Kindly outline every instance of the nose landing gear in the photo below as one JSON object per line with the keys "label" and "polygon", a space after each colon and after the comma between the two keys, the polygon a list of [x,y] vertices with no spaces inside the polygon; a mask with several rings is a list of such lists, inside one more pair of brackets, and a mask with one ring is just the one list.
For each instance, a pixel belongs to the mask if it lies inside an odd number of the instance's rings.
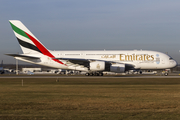
{"label": "nose landing gear", "polygon": [[168,76],[168,72],[165,72],[164,75],[167,76]]}
{"label": "nose landing gear", "polygon": [[168,76],[168,71],[162,71],[162,75],[167,76]]}

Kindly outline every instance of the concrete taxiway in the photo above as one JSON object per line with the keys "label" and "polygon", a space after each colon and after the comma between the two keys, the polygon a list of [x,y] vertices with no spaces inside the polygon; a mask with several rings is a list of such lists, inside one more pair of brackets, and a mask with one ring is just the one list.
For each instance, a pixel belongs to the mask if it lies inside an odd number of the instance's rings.
{"label": "concrete taxiway", "polygon": [[175,75],[171,76],[173,75],[167,76],[154,76],[154,75],[140,76],[142,75],[136,76],[137,75],[133,76],[134,75],[128,76],[124,76],[126,75],[120,76],[76,76],[72,75],[68,76],[61,76],[57,75],[59,76],[53,75],[54,76],[39,75],[15,75],[11,76],[13,75],[7,76],[9,75],[3,76],[5,75],[0,75],[0,79],[3,78],[180,78],[180,75]]}

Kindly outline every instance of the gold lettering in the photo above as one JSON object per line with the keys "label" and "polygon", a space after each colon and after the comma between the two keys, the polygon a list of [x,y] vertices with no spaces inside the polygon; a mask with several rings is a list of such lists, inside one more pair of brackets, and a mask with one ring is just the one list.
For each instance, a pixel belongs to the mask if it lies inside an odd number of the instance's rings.
{"label": "gold lettering", "polygon": [[136,62],[138,60],[138,56],[140,55],[136,55]]}
{"label": "gold lettering", "polygon": [[127,59],[125,60],[132,61],[132,55],[125,55],[128,56],[125,58]]}
{"label": "gold lettering", "polygon": [[116,58],[116,55],[102,55],[101,58],[107,58],[105,59],[112,58]]}
{"label": "gold lettering", "polygon": [[135,60],[135,54],[133,54],[133,60]]}
{"label": "gold lettering", "polygon": [[151,61],[148,59],[152,56],[148,55],[147,55],[146,59],[148,60],[146,61]]}
{"label": "gold lettering", "polygon": [[120,54],[120,61],[124,61],[124,59],[122,59],[122,58],[124,54]]}
{"label": "gold lettering", "polygon": [[127,55],[125,55],[125,61],[127,61]]}
{"label": "gold lettering", "polygon": [[[120,61],[153,61],[154,59],[154,55],[142,54],[137,55],[135,54],[130,55],[120,54]],[[117,56],[113,55],[112,56],[108,56],[108,58],[114,58]]]}
{"label": "gold lettering", "polygon": [[139,61],[143,61],[143,56],[142,54],[139,58]]}
{"label": "gold lettering", "polygon": [[152,62],[154,60],[154,56],[152,55],[151,54]]}
{"label": "gold lettering", "polygon": [[146,59],[146,54],[144,54],[144,62]]}

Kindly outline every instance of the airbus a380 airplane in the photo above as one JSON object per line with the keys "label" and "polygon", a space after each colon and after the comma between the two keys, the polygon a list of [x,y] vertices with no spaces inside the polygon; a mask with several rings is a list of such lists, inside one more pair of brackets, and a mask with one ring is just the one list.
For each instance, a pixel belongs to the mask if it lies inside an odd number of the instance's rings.
{"label": "airbus a380 airplane", "polygon": [[[11,20],[9,21],[11,25],[11,26],[23,52],[23,54],[5,54],[11,56],[12,56],[19,60],[35,64],[56,68],[74,70],[83,71],[87,72],[86,75],[103,75],[103,71],[106,71],[118,73],[124,73],[125,71],[132,70],[140,70],[147,69],[145,70],[154,69],[167,69],[175,67],[178,63],[172,58],[166,54],[160,52],[152,51],[136,51],[138,50],[130,51],[52,51],[47,49],[29,30],[25,27],[21,21],[15,20]],[[164,74],[168,76],[168,73]]]}

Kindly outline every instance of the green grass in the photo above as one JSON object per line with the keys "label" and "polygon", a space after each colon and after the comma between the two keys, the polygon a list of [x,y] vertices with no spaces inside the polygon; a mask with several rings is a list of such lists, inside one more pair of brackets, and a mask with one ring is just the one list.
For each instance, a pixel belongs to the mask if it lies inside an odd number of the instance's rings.
{"label": "green grass", "polygon": [[143,119],[150,120],[155,119],[159,120],[161,119],[165,120],[167,119],[180,120],[180,79],[176,78],[167,78],[163,79],[157,78],[132,78],[134,79],[126,78],[60,78],[58,83],[55,78],[27,78],[23,79],[24,86],[21,85],[22,79],[18,78],[0,78],[0,119],[6,120],[13,119],[17,120],[26,119],[71,119],[76,120],[85,119],[112,120],[116,119],[121,120],[136,120]]}

